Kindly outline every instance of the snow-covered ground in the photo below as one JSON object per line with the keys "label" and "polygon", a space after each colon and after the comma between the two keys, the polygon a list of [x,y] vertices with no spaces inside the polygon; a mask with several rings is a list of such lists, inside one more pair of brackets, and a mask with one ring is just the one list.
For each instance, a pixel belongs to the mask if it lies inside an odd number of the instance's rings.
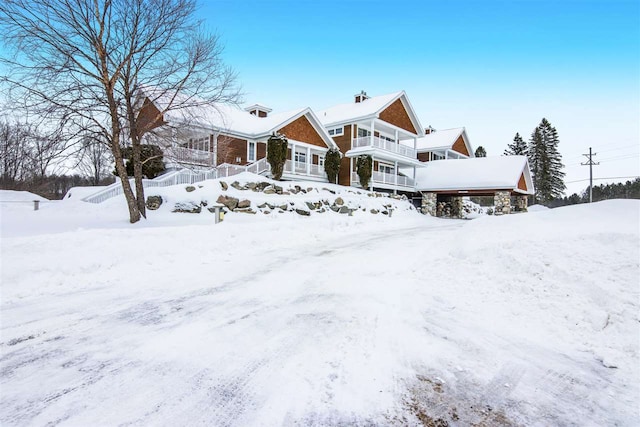
{"label": "snow-covered ground", "polygon": [[213,225],[212,214],[178,214],[162,208],[149,214],[149,220],[130,226],[121,200],[92,205],[72,200],[45,204],[35,213],[28,204],[2,204],[2,273],[0,359],[0,423],[4,425],[218,425],[222,426],[337,425],[605,425],[637,425],[640,418],[640,202],[617,200],[500,217],[486,216],[470,221],[436,219],[398,208],[391,218],[359,211],[350,216],[330,212],[303,217],[297,214],[228,214],[223,223]]}

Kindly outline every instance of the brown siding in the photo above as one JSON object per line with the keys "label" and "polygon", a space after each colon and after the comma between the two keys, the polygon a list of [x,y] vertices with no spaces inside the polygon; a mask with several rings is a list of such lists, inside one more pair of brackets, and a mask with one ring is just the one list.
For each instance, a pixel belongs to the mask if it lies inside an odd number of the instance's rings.
{"label": "brown siding", "polygon": [[417,156],[418,160],[423,162],[427,162],[430,161],[430,153],[426,152],[427,153],[418,153]]}
{"label": "brown siding", "polygon": [[464,142],[463,136],[461,135],[460,135],[452,147],[452,150],[467,156],[471,156]]}
{"label": "brown siding", "polygon": [[320,135],[310,123],[306,116],[302,116],[277,131],[282,134],[283,134],[288,138],[325,148],[328,147]]}
{"label": "brown siding", "polygon": [[527,191],[526,183],[524,173],[522,173],[519,180],[517,188],[524,191]]}
{"label": "brown siding", "polygon": [[413,125],[409,116],[402,103],[400,99],[399,99],[394,102],[388,107],[380,113],[380,119],[417,135],[419,132]]}
{"label": "brown siding", "polygon": [[[217,158],[217,164],[227,163],[234,164],[247,164],[247,141],[245,140],[223,135],[219,135],[217,141],[218,141]],[[240,162],[236,162],[236,157],[240,157]]]}
{"label": "brown siding", "polygon": [[158,108],[147,98],[144,99],[143,105],[139,112],[138,117],[142,134],[152,130],[164,124],[163,116]]}
{"label": "brown siding", "polygon": [[256,159],[258,160],[266,157],[266,143],[260,142],[258,142],[257,145],[257,155]]}
{"label": "brown siding", "polygon": [[[340,167],[338,179],[338,183],[341,185],[350,186],[350,160],[344,155],[347,151],[351,149],[351,135],[352,125],[344,125],[344,134],[340,136],[334,137],[334,141],[343,155],[340,165]],[[357,129],[353,131],[357,134]]]}

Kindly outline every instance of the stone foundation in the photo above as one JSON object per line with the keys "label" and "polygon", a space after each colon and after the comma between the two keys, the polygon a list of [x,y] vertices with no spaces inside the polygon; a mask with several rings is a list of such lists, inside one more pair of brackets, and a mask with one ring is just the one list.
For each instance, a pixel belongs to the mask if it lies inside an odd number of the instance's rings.
{"label": "stone foundation", "polygon": [[422,193],[421,212],[426,215],[437,216],[436,208],[437,202],[437,193]]}
{"label": "stone foundation", "polygon": [[495,193],[494,198],[494,215],[511,214],[511,200],[510,193],[506,191],[500,191]]}
{"label": "stone foundation", "polygon": [[463,216],[463,198],[461,197],[452,197],[451,200],[451,217],[454,218],[462,218]]}

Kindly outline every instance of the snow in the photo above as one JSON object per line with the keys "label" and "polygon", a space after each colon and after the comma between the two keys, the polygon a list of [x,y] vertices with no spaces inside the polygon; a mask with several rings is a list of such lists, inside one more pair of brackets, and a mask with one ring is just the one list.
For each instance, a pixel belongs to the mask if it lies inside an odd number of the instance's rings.
{"label": "snow", "polygon": [[354,102],[337,105],[324,110],[319,111],[318,117],[325,127],[330,127],[331,125],[354,121],[376,115],[395,100],[405,93],[402,91],[379,96],[371,97],[362,102],[358,103]]}
{"label": "snow", "polygon": [[[460,135],[465,131],[465,127],[458,128],[446,129],[435,131],[417,139],[416,144],[417,151],[429,151],[437,149],[451,149]],[[413,147],[413,140],[402,141],[403,144]]]}
{"label": "snow", "polygon": [[41,201],[48,201],[48,199],[27,191],[5,190],[0,190],[0,202],[32,202],[36,200]]}
{"label": "snow", "polygon": [[[95,205],[69,200],[48,204],[36,213],[19,204],[2,210],[2,262],[0,418],[1,425],[267,425],[416,425],[423,420],[445,421],[452,425],[637,425],[640,397],[639,246],[640,202],[616,200],[500,217],[486,216],[470,221],[436,219],[400,209],[391,218],[362,213],[352,216],[325,213],[304,217],[293,214],[228,214],[222,223],[213,225],[210,214],[177,214],[161,207],[140,224],[128,225],[122,199]],[[212,180],[188,194],[183,186],[165,189],[167,197],[200,200],[219,184]],[[344,192],[345,203],[375,202],[379,198]]]}
{"label": "snow", "polygon": [[438,160],[429,162],[422,168],[416,169],[416,190],[421,191],[452,190],[462,189],[466,190],[483,189],[517,189],[520,177],[524,173],[529,190],[526,194],[532,193],[533,187],[529,173],[527,158],[523,156],[497,156],[495,157],[487,157],[463,159]]}

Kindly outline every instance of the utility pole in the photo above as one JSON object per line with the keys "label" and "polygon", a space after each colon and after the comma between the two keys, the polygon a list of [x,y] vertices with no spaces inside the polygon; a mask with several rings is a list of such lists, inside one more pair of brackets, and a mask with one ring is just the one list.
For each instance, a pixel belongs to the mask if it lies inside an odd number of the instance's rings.
{"label": "utility pole", "polygon": [[589,203],[592,203],[592,197],[593,179],[592,166],[595,165],[599,165],[599,162],[594,162],[592,158],[594,156],[598,154],[596,153],[592,153],[592,149],[593,148],[589,147],[589,154],[583,154],[583,156],[586,156],[588,160],[584,163],[581,163],[581,165],[589,165],[590,167],[590,175],[589,196]]}

